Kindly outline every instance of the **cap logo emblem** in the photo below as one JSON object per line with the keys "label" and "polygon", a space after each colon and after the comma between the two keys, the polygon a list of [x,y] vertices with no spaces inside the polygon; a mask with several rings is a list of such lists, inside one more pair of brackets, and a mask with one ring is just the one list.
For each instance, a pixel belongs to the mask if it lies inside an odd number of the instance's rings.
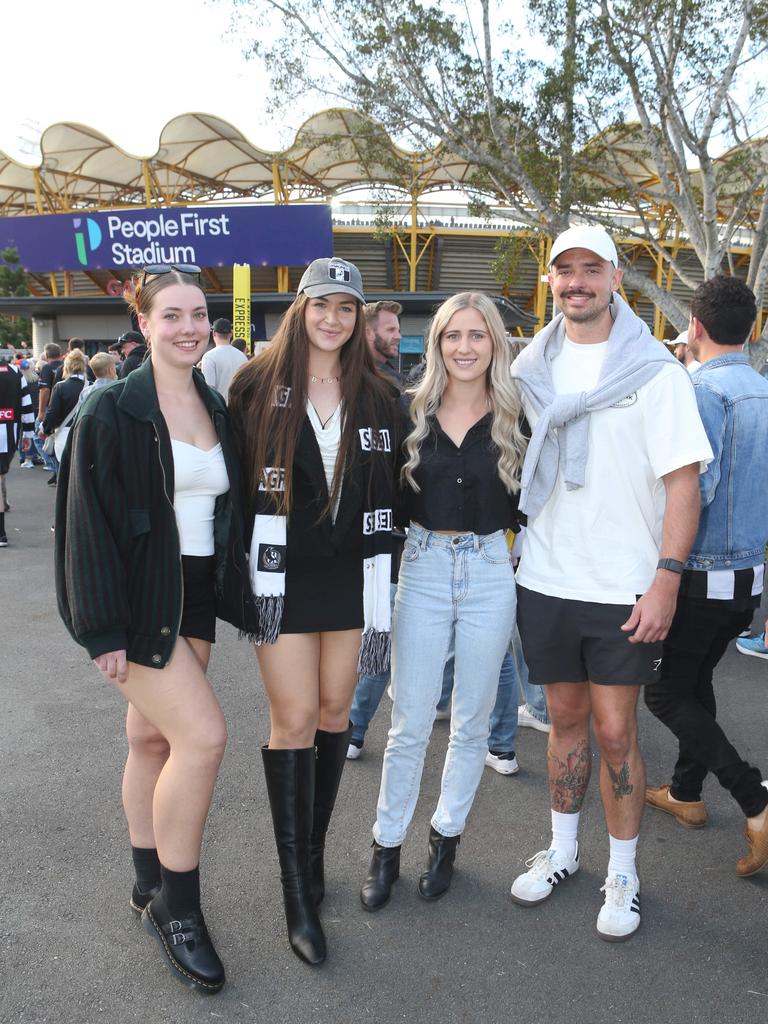
{"label": "cap logo emblem", "polygon": [[332,261],[328,266],[328,273],[329,279],[338,282],[349,283],[351,279],[351,274],[349,265],[341,261]]}

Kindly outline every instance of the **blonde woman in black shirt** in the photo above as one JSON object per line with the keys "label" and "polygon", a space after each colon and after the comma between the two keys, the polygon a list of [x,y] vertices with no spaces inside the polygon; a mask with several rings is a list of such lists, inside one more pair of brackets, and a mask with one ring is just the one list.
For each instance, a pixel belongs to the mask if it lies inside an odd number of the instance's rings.
{"label": "blonde woman in black shirt", "polygon": [[484,768],[490,717],[495,701],[501,664],[511,636],[516,606],[514,578],[504,531],[517,525],[518,481],[524,447],[519,399],[510,378],[508,348],[501,319],[491,299],[478,293],[460,293],[440,306],[431,325],[424,378],[404,399],[400,481],[403,501],[400,518],[410,526],[402,560],[393,621],[392,646],[393,710],[374,829],[373,859],[360,896],[366,909],[376,911],[386,903],[399,873],[400,850],[417,801],[424,759],[441,690],[444,663],[452,644],[455,648],[455,675],[450,741],[443,772],[440,800],[431,822],[428,865],[418,884],[419,895],[428,900],[438,899],[449,889],[456,850]]}

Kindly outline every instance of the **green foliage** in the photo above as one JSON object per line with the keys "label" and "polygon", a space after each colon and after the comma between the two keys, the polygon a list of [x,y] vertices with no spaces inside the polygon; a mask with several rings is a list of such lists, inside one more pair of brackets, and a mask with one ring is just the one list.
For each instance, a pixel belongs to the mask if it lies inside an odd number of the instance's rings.
{"label": "green foliage", "polygon": [[[459,185],[484,210],[500,203],[514,222],[554,236],[573,219],[605,224],[620,213],[622,229],[673,268],[679,280],[692,289],[700,278],[661,244],[660,225],[676,217],[706,276],[719,270],[740,228],[755,232],[748,281],[761,298],[768,274],[768,146],[756,145],[752,132],[765,121],[764,65],[768,44],[768,0],[530,0],[514,5],[505,0],[348,0],[338,5],[322,0],[233,0],[241,33],[251,12],[255,18],[251,52],[265,62],[273,81],[271,107],[283,111],[313,95],[334,106],[350,106],[368,115],[403,145],[415,150],[437,149],[446,169],[463,160],[472,169]],[[383,154],[389,144],[374,128],[354,141],[363,161],[378,169],[373,181],[411,191],[409,160]],[[680,327],[686,320],[685,303],[628,267],[627,279]]]}
{"label": "green foliage", "polygon": [[516,236],[505,236],[499,238],[495,244],[495,256],[491,264],[491,269],[495,279],[499,282],[503,294],[507,295],[517,282],[518,272],[523,255],[527,247],[524,240]]}
{"label": "green foliage", "polygon": [[[9,247],[0,253],[0,296],[23,296],[29,294],[26,282],[26,274],[20,263],[17,251]],[[0,347],[11,345],[18,348],[27,345],[31,345],[31,322],[25,318],[0,315]]]}

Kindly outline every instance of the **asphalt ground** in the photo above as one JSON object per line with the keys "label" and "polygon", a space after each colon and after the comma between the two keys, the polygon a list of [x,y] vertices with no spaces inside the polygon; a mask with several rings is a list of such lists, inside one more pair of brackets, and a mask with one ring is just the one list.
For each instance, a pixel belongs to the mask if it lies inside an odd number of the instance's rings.
{"label": "asphalt ground", "polygon": [[[120,803],[120,779],[125,750],[122,701],[65,632],[56,612],[52,580],[52,491],[42,470],[20,472],[15,466],[9,475],[8,548],[0,550],[2,621],[0,645],[0,1022],[144,1024],[215,1021],[308,1024],[503,1022],[762,1024],[768,1019],[768,869],[751,879],[737,879],[733,866],[746,847],[739,808],[711,777],[705,791],[710,823],[700,831],[686,831],[667,815],[649,810],[644,818],[639,855],[643,917],[641,929],[627,944],[606,944],[594,932],[609,851],[594,774],[582,817],[582,869],[539,908],[520,908],[509,898],[509,886],[527,858],[549,843],[544,734],[522,728],[518,736],[519,776],[503,777],[486,769],[459,852],[453,887],[443,900],[427,905],[415,893],[448,737],[447,723],[435,724],[419,802],[391,903],[378,914],[364,913],[357,894],[367,866],[389,707],[386,697],[368,734],[363,758],[346,769],[328,842],[326,899],[322,913],[330,950],[325,966],[310,969],[292,954],[287,943],[259,746],[268,736],[268,713],[252,649],[222,624],[209,671],[229,723],[229,743],[208,822],[201,868],[206,917],[227,970],[228,983],[217,997],[200,996],[178,984],[127,905],[132,879],[126,829]],[[745,758],[767,770],[768,663],[730,650],[716,675],[721,721]],[[675,750],[670,734],[642,708],[641,741],[651,783],[668,780]]]}

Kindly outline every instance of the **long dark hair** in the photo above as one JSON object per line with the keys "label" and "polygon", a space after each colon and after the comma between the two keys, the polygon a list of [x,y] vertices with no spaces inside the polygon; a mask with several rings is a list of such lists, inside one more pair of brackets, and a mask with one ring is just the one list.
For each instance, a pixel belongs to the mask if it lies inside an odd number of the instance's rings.
{"label": "long dark hair", "polygon": [[[309,345],[304,319],[308,297],[301,293],[287,310],[269,347],[257,357],[242,366],[233,379],[230,387],[228,405],[238,434],[250,497],[254,504],[265,467],[273,465],[285,469],[285,489],[273,494],[277,511],[288,516],[292,502],[292,475],[294,456],[306,412]],[[344,407],[344,423],[326,513],[330,513],[340,491],[344,474],[351,471],[354,435],[361,424],[375,426],[381,423],[386,405],[392,403],[394,394],[390,384],[377,372],[366,338],[362,305],[355,300],[357,308],[354,330],[340,351],[342,400]]]}

